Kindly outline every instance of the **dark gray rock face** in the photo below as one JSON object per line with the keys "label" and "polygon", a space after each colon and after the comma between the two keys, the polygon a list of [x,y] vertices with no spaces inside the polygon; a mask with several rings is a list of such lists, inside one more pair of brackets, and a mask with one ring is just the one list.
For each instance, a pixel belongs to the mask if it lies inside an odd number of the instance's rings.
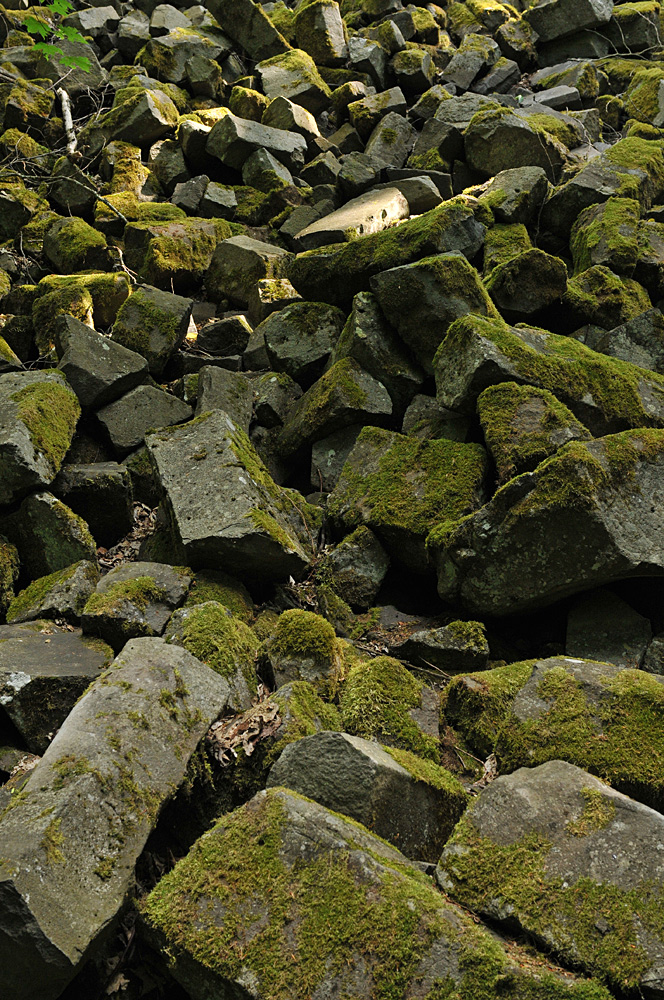
{"label": "dark gray rock face", "polygon": [[3,864],[0,873],[0,984],[4,993],[19,1000],[29,1000],[37,994],[46,1000],[56,999],[81,965],[101,945],[103,933],[113,924],[132,884],[135,863],[165,803],[182,780],[190,757],[209,725],[225,706],[228,688],[224,680],[186,651],[154,639],[130,641],[105,675],[80,700],[35,770],[31,772],[19,798],[0,820],[0,848]]}
{"label": "dark gray rock face", "polygon": [[[484,916],[509,923],[588,973],[603,975],[613,987],[642,989],[652,997],[661,997],[664,944],[661,929],[661,889],[664,873],[660,847],[664,825],[663,815],[617,792],[584,771],[562,761],[552,761],[530,770],[523,768],[490,784],[481,794],[444,851],[437,870],[438,881],[451,896]],[[478,861],[483,848],[493,849],[502,859],[499,879]],[[635,950],[639,961],[620,968],[608,955],[618,955],[623,962]],[[524,891],[523,866],[527,856],[532,877]]]}
{"label": "dark gray rock face", "polygon": [[0,712],[10,719],[30,750],[37,754],[44,753],[54,734],[62,725],[78,699],[92,681],[96,679],[112,658],[112,651],[102,643],[88,643],[78,629],[67,631],[48,622],[36,623],[28,625],[0,626]]}
{"label": "dark gray rock face", "polygon": [[150,385],[139,386],[121,398],[98,411],[96,416],[118,457],[122,458],[143,444],[148,430],[177,424],[190,419],[193,415],[193,410],[186,403],[169,393]]}
{"label": "dark gray rock face", "polygon": [[314,510],[301,499],[276,485],[244,435],[223,411],[218,410],[166,433],[148,435],[147,444],[160,479],[170,517],[186,562],[195,568],[222,566],[242,580],[261,578],[275,580],[300,576],[311,560],[311,528]]}
{"label": "dark gray rock face", "polygon": [[114,462],[100,462],[84,465],[64,465],[52,486],[53,492],[86,522],[97,544],[108,548],[129,532],[133,526],[132,490],[130,475],[126,468]]}
{"label": "dark gray rock face", "polygon": [[438,860],[441,849],[463,811],[466,797],[460,784],[441,768],[431,767],[430,781],[409,772],[408,767],[417,763],[407,755],[391,752],[369,741],[343,733],[323,732],[288,745],[270,771],[267,788],[282,786],[314,800],[324,806],[358,821],[374,833],[390,841],[408,857],[424,860]]}
{"label": "dark gray rock face", "polygon": [[[455,601],[474,614],[504,615],[544,605],[562,597],[628,577],[662,575],[664,568],[660,553],[662,527],[657,508],[646,498],[658,495],[664,482],[663,432],[643,430],[567,445],[532,472],[518,477],[499,490],[492,501],[466,521],[429,536],[429,549],[437,563],[439,592],[443,599]],[[631,476],[627,481],[611,449],[614,444],[628,455]],[[558,494],[553,483],[564,484]]]}
{"label": "dark gray rock face", "polygon": [[83,408],[96,409],[111,402],[128,392],[146,379],[148,372],[148,362],[144,357],[103,336],[71,316],[62,316],[55,334],[60,369],[65,375],[71,387],[76,393]]}
{"label": "dark gray rock face", "polygon": [[652,637],[652,630],[649,620],[629,606],[626,602],[608,590],[601,589],[578,598],[571,608],[568,616],[565,652],[570,656],[613,663],[624,668],[640,668]]}

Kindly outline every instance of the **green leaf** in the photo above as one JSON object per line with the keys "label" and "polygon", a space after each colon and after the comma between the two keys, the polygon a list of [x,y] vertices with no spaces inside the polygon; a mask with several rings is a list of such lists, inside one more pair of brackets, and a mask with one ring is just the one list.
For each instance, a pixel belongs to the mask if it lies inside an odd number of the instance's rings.
{"label": "green leaf", "polygon": [[66,56],[59,61],[61,65],[68,68],[77,68],[90,73],[91,66],[90,59],[86,57],[82,57]]}
{"label": "green leaf", "polygon": [[64,54],[62,49],[55,45],[43,42],[38,42],[32,47],[31,51],[37,51],[43,53],[47,58],[51,58],[60,55]]}
{"label": "green leaf", "polygon": [[28,16],[25,20],[24,25],[27,31],[32,34],[37,34],[44,38],[49,36],[51,30],[49,26],[38,20],[32,16]]}
{"label": "green leaf", "polygon": [[58,14],[64,16],[71,12],[74,9],[72,4],[67,0],[53,0],[53,2],[47,6],[54,14]]}
{"label": "green leaf", "polygon": [[68,26],[59,26],[56,30],[55,34],[59,37],[64,38],[70,41],[82,44],[86,44],[85,39],[76,28]]}

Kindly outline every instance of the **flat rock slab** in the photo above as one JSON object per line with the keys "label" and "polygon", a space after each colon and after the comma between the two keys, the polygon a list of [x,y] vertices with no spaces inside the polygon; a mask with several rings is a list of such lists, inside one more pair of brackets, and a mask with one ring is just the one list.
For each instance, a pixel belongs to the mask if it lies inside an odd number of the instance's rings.
{"label": "flat rock slab", "polygon": [[138,387],[119,399],[98,411],[96,416],[117,455],[123,457],[143,444],[146,432],[151,429],[173,425],[190,419],[193,415],[193,409],[177,397],[154,386],[145,385]]}
{"label": "flat rock slab", "polygon": [[[397,989],[403,998],[434,996],[440,982],[457,985],[459,996],[472,996],[477,966],[481,968],[487,997],[498,997],[507,977],[516,994],[538,996],[537,977],[543,974],[550,996],[582,1000],[574,980],[563,986],[547,971],[527,963],[525,972],[509,959],[501,944],[438,893],[427,877],[395,850],[357,824],[284,789],[268,789],[235,812],[222,818],[154,889],[147,901],[141,926],[152,944],[172,954],[171,971],[193,1000],[208,1000],[213,996],[242,995],[250,1000],[268,996],[277,1000],[304,1000],[308,997],[368,999]],[[597,986],[597,1000],[608,1000],[609,994]]]}
{"label": "flat rock slab", "polygon": [[44,752],[56,730],[60,727],[82,693],[108,664],[113,654],[105,644],[84,638],[79,628],[68,632],[46,621],[35,622],[33,626],[0,626],[0,711],[8,717],[21,735],[32,752],[39,754]]}
{"label": "flat rock slab", "polygon": [[630,799],[575,766],[558,760],[533,769],[521,769],[488,785],[463,819],[445,850],[436,873],[441,886],[459,902],[488,918],[505,921],[567,962],[604,978],[612,988],[622,991],[640,991],[652,998],[664,997],[664,903],[664,862],[661,847],[664,836],[664,816]]}
{"label": "flat rock slab", "polygon": [[120,656],[75,706],[55,739],[0,821],[0,991],[14,1000],[56,1000],[115,919],[133,885],[135,864],[162,808],[182,780],[191,755],[211,723],[225,707],[228,689],[224,680],[184,650],[155,638],[130,641]]}
{"label": "flat rock slab", "polygon": [[341,208],[311,224],[296,235],[296,242],[299,249],[308,250],[335,243],[343,243],[364,235],[381,231],[399,221],[409,217],[410,211],[407,199],[395,186],[381,189],[370,191],[348,202]]}
{"label": "flat rock slab", "polygon": [[149,435],[146,442],[163,489],[167,507],[187,564],[195,568],[220,566],[240,579],[278,580],[301,576],[312,559],[309,520],[315,512],[299,495],[277,487],[244,434],[222,410],[216,410],[168,432]]}
{"label": "flat rock slab", "polygon": [[419,759],[413,755],[385,749],[370,741],[343,733],[324,732],[297,741],[287,746],[270,771],[267,787],[286,787],[356,820],[378,835],[391,842],[410,858],[435,861],[465,808],[466,795],[460,783],[442,768],[432,765],[423,768],[419,776],[408,768],[417,770]]}

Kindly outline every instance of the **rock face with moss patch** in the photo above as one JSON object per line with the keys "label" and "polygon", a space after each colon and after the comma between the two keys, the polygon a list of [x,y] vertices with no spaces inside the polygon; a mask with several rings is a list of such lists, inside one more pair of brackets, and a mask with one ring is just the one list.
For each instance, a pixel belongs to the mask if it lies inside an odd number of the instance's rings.
{"label": "rock face with moss patch", "polygon": [[391,842],[409,858],[437,861],[443,846],[465,809],[467,796],[458,780],[442,768],[405,751],[383,748],[369,741],[343,733],[323,732],[288,745],[270,771],[267,788],[282,786],[314,800],[325,807],[360,822],[372,832]]}
{"label": "rock face with moss patch", "polygon": [[441,669],[446,673],[457,673],[470,670],[482,670],[487,664],[490,650],[484,625],[476,621],[453,621],[443,627],[426,629],[415,631],[404,640],[391,646],[390,654],[418,666],[433,666]]}
{"label": "rock face with moss patch", "polygon": [[588,442],[571,442],[535,469],[507,483],[483,509],[456,524],[443,525],[433,530],[427,543],[437,565],[439,594],[446,600],[455,601],[474,614],[504,615],[537,607],[574,593],[628,577],[657,576],[664,574],[662,524],[652,500],[664,484],[664,431],[643,429],[614,435]]}
{"label": "rock face with moss patch", "polygon": [[[452,987],[462,1000],[476,997],[480,980],[485,1000],[497,1000],[507,981],[515,1000],[575,999],[577,986],[564,985],[550,973],[525,973],[512,964],[501,944],[472,922],[464,912],[444,900],[429,881],[397,851],[360,826],[286,789],[270,789],[215,825],[153,890],[144,905],[142,923],[150,941],[173,954],[172,972],[194,1000],[240,990],[253,1000],[268,995],[276,1000],[303,1000],[324,990],[331,997],[352,996],[364,1000],[391,992],[401,997],[434,1000],[443,988]],[[607,1000],[608,993],[589,984],[588,999]],[[584,996],[584,984],[579,984],[579,999]]]}
{"label": "rock face with moss patch", "polygon": [[499,486],[515,476],[532,469],[571,440],[588,440],[591,435],[579,420],[548,390],[519,385],[514,382],[504,382],[488,388],[479,396],[477,403],[478,414],[488,449],[496,465]]}
{"label": "rock face with moss patch", "polygon": [[392,324],[427,372],[431,375],[433,358],[440,343],[452,322],[461,316],[471,313],[497,318],[497,314],[477,272],[459,251],[423,258],[415,263],[386,270],[371,279],[371,288],[385,316]]}
{"label": "rock face with moss patch", "polygon": [[340,674],[343,660],[341,649],[331,624],[319,615],[301,609],[294,609],[285,612],[280,616],[273,635],[264,645],[262,669],[267,673],[270,685],[278,688],[291,681],[306,681],[316,686],[324,682],[334,682]]}
{"label": "rock face with moss patch", "polygon": [[82,626],[85,632],[102,638],[118,652],[128,639],[159,636],[163,634],[172,612],[185,600],[192,577],[185,570],[160,563],[142,562],[127,562],[112,570],[104,576],[85,605],[82,615]]}
{"label": "rock face with moss patch", "polygon": [[59,470],[72,440],[80,412],[78,400],[62,374],[52,372],[28,371],[0,375],[0,504],[9,504],[21,498],[31,489],[50,484]]}
{"label": "rock face with moss patch", "polygon": [[662,991],[662,955],[664,951],[663,865],[660,846],[664,832],[664,817],[624,796],[578,768],[561,761],[553,761],[531,770],[521,769],[508,777],[501,777],[486,788],[459,825],[443,854],[437,870],[438,881],[453,898],[481,915],[509,924],[569,963],[598,976],[619,992],[641,991],[656,998]]}
{"label": "rock face with moss patch", "polygon": [[[212,721],[223,711],[229,690],[224,680],[186,651],[153,638],[129,641],[123,652],[76,705],[37,767],[33,770],[0,819],[0,959],[0,984],[3,994],[25,1000],[38,993],[44,1000],[55,1000],[88,957],[99,948],[110,923],[114,921],[133,884],[135,864],[164,805],[182,781],[188,761]],[[63,911],[73,916],[63,921]]]}
{"label": "rock face with moss patch", "polygon": [[364,524],[375,532],[393,560],[408,567],[412,572],[425,573],[428,568],[424,542],[434,525],[471,513],[481,503],[486,466],[486,454],[480,446],[439,439],[427,441],[375,428],[363,428],[331,496],[328,510],[333,522],[346,532]]}
{"label": "rock face with moss patch", "polygon": [[478,397],[486,388],[504,382],[524,383],[552,392],[596,436],[633,427],[664,426],[664,378],[632,364],[598,354],[572,338],[559,336],[537,328],[508,326],[501,320],[496,321],[477,316],[467,316],[455,322],[438,349],[434,362],[438,402],[443,406],[464,413],[473,412]]}
{"label": "rock face with moss patch", "polygon": [[44,491],[31,494],[24,500],[18,510],[5,519],[5,531],[19,551],[22,571],[32,580],[67,568],[73,563],[83,560],[96,563],[97,556],[95,543],[85,521],[51,493]]}
{"label": "rock face with moss patch", "polygon": [[148,285],[138,287],[122,306],[113,327],[113,341],[144,357],[148,363],[151,375],[160,376],[168,360],[184,341],[190,321],[193,300],[158,289]]}
{"label": "rock face with moss patch", "polygon": [[102,642],[91,641],[82,636],[80,629],[68,630],[45,621],[28,625],[0,626],[0,715],[9,720],[31,752],[43,754],[57,731],[89,684],[97,678],[113,657],[113,651]]}
{"label": "rock face with moss patch", "polygon": [[82,560],[64,569],[34,581],[26,588],[17,594],[7,609],[7,623],[14,624],[39,619],[63,619],[72,624],[78,624],[86,602],[94,590],[99,580],[99,570],[96,564],[89,561]]}
{"label": "rock face with moss patch", "polygon": [[166,629],[165,641],[182,646],[226,679],[230,688],[228,707],[233,712],[242,712],[251,707],[258,685],[255,663],[259,647],[259,641],[249,626],[235,618],[229,609],[213,600],[190,607],[183,607],[173,613]]}
{"label": "rock face with moss patch", "polygon": [[664,703],[664,677],[632,668],[569,657],[554,657],[542,660],[526,661],[454,679],[446,691],[443,710],[446,721],[456,729],[478,756],[496,752],[502,774],[523,766],[533,766],[561,758],[602,778],[617,789],[661,811],[664,800],[664,736],[658,720]]}
{"label": "rock face with moss patch", "polygon": [[296,493],[277,486],[245,436],[223,411],[214,411],[179,427],[149,435],[146,442],[164,492],[166,507],[186,563],[198,568],[223,566],[240,580],[278,580],[301,576],[311,562],[320,514]]}
{"label": "rock face with moss patch", "polygon": [[279,450],[285,456],[293,455],[317,441],[327,438],[330,434],[356,424],[385,424],[392,413],[392,403],[389,395],[382,383],[367,373],[353,358],[345,358],[337,362],[318,380],[314,383],[294,405],[287,417],[279,436]]}

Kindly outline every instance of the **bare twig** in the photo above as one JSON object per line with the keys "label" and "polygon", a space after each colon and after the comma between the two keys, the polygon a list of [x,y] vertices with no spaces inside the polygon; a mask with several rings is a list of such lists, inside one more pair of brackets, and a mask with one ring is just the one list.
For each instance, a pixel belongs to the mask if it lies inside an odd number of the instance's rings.
{"label": "bare twig", "polygon": [[77,140],[73,123],[70,98],[68,92],[63,88],[59,88],[56,92],[57,96],[61,102],[64,126],[67,138],[67,145],[66,149],[67,155],[71,155],[76,151]]}

